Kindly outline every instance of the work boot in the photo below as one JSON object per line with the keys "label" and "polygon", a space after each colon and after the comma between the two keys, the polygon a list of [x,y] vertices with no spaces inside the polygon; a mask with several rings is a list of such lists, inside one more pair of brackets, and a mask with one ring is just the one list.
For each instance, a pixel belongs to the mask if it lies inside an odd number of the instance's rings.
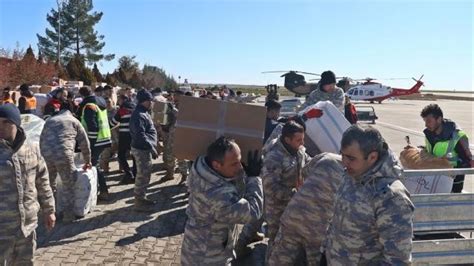
{"label": "work boot", "polygon": [[98,198],[97,196],[98,201],[109,201],[109,195],[108,191],[101,191],[98,196]]}
{"label": "work boot", "polygon": [[155,201],[145,198],[135,198],[134,205],[135,212],[136,211],[143,212],[147,212],[152,211],[154,206],[156,203]]}

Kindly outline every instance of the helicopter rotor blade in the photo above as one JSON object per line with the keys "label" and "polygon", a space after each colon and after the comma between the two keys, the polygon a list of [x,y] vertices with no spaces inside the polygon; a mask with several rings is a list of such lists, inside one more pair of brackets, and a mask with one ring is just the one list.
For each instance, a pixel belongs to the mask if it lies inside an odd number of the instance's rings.
{"label": "helicopter rotor blade", "polygon": [[261,72],[262,74],[273,73],[284,73],[291,72],[291,70],[280,70],[276,71],[265,71]]}
{"label": "helicopter rotor blade", "polygon": [[295,71],[296,73],[307,74],[309,75],[322,76],[319,74],[309,72],[299,71]]}

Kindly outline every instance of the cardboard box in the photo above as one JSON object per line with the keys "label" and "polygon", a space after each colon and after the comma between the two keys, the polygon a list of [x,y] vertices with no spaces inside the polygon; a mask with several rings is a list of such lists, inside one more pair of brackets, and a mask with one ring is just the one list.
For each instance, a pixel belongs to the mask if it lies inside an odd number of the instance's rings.
{"label": "cardboard box", "polygon": [[159,124],[166,125],[168,121],[167,122],[167,117],[168,105],[166,102],[158,101],[153,101],[152,113],[152,117],[154,124],[158,125]]}
{"label": "cardboard box", "polygon": [[174,146],[175,157],[182,159],[194,160],[201,155],[205,155],[207,148],[214,140],[223,135],[234,139],[239,146],[242,154],[242,161],[247,162],[247,152],[257,150],[261,151],[264,133],[266,113],[266,108],[262,106],[235,103],[201,98],[187,97],[181,97],[179,104],[180,108],[177,119]]}

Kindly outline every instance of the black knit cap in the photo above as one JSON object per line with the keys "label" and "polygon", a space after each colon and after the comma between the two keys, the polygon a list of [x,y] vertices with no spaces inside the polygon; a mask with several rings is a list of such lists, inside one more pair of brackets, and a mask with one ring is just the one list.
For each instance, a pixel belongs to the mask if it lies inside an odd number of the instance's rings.
{"label": "black knit cap", "polygon": [[324,85],[336,83],[336,78],[335,74],[331,71],[327,70],[329,71],[326,71],[321,74],[320,85],[322,86]]}
{"label": "black knit cap", "polygon": [[21,125],[21,118],[19,110],[16,106],[10,103],[6,103],[6,104],[0,106],[0,118],[5,118],[9,120],[18,127],[22,126]]}
{"label": "black knit cap", "polygon": [[139,90],[136,96],[137,101],[140,103],[147,101],[152,101],[153,99],[153,97],[151,93],[145,89]]}

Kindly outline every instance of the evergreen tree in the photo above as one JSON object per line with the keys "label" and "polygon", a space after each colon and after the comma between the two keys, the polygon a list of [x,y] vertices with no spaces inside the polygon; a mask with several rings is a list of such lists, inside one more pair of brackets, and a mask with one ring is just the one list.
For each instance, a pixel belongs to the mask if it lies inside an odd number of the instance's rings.
{"label": "evergreen tree", "polygon": [[81,78],[82,66],[83,64],[81,58],[77,56],[75,56],[69,61],[66,67],[67,73],[69,78],[73,80],[78,80]]}
{"label": "evergreen tree", "polygon": [[114,76],[114,74],[111,74],[107,73],[106,76],[105,81],[108,85],[115,86],[117,85],[117,81]]}
{"label": "evergreen tree", "polygon": [[128,84],[134,88],[138,89],[142,87],[142,82],[140,77],[141,75],[137,72],[135,72],[130,79],[128,83]]}
{"label": "evergreen tree", "polygon": [[52,29],[46,29],[45,36],[37,35],[39,41],[38,46],[47,58],[53,60],[57,58],[58,27],[60,23],[61,61],[69,61],[75,56],[83,57],[85,62],[91,65],[101,60],[112,60],[115,56],[112,54],[103,55],[102,50],[105,45],[104,39],[104,35],[100,35],[94,30],[94,26],[99,22],[103,15],[103,12],[92,12],[93,6],[92,0],[70,0],[61,4],[61,17],[56,10],[52,9],[46,17]]}
{"label": "evergreen tree", "polygon": [[104,79],[98,68],[96,63],[94,63],[94,66],[92,71],[95,79],[98,82],[103,82]]}
{"label": "evergreen tree", "polygon": [[40,64],[46,63],[45,62],[42,55],[41,51],[39,51],[38,56],[37,62]]}
{"label": "evergreen tree", "polygon": [[31,44],[28,49],[26,51],[25,55],[23,56],[23,60],[25,61],[32,62],[36,60],[34,53],[31,47]]}

